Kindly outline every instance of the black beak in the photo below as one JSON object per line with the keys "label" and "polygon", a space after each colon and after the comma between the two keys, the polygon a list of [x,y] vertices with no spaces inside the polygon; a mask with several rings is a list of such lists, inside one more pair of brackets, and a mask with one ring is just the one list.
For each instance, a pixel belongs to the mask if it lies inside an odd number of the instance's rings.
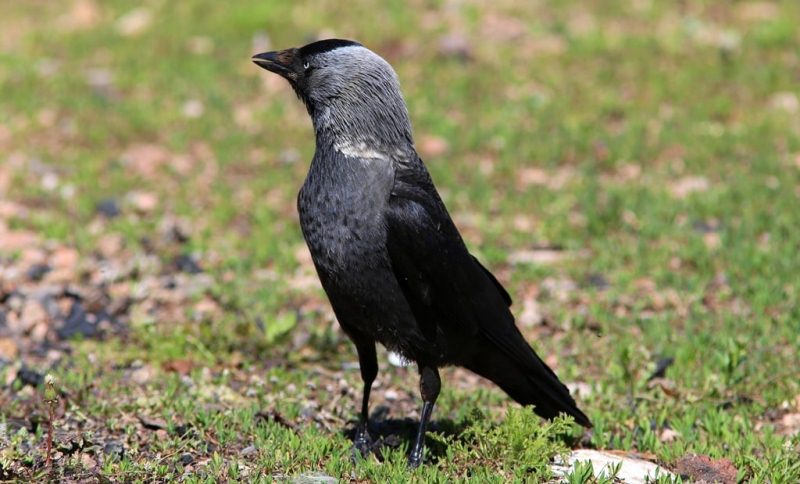
{"label": "black beak", "polygon": [[252,61],[257,65],[281,76],[288,79],[297,77],[292,67],[294,63],[295,55],[295,49],[288,49],[288,50],[268,52],[258,54],[252,57]]}

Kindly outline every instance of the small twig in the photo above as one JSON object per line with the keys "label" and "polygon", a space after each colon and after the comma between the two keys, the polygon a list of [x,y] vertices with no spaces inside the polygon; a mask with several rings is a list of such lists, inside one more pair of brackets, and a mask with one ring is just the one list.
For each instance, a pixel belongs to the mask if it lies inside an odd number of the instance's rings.
{"label": "small twig", "polygon": [[53,434],[53,424],[55,417],[56,406],[58,402],[58,394],[55,388],[55,378],[49,374],[45,378],[45,397],[44,402],[47,406],[48,412],[46,450],[46,458],[45,465],[49,472],[51,478],[53,477],[52,460]]}

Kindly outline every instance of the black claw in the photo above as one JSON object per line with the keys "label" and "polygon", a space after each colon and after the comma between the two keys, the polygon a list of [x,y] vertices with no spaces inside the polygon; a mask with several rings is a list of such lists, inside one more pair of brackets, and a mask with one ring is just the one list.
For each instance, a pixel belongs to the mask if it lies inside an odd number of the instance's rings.
{"label": "black claw", "polygon": [[352,449],[352,455],[354,462],[360,458],[364,458],[368,457],[372,450],[373,441],[366,428],[363,428],[358,430],[354,439]]}
{"label": "black claw", "polygon": [[412,452],[409,456],[408,460],[408,464],[409,468],[413,469],[417,468],[421,465],[423,461],[423,457],[422,452],[416,453],[418,452]]}

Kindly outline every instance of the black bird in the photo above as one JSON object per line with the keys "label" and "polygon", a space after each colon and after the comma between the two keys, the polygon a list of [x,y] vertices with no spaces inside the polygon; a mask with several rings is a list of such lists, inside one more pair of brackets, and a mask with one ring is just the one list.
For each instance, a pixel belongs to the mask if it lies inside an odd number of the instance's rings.
{"label": "black bird", "polygon": [[255,55],[252,60],[258,65],[285,78],[304,103],[313,122],[316,138],[316,151],[297,200],[301,227],[319,276],[339,322],[356,346],[364,387],[360,419],[354,445],[364,455],[371,448],[367,425],[370,389],[378,371],[376,341],[418,365],[423,404],[419,429],[408,460],[412,467],[421,464],[426,427],[440,391],[439,366],[460,365],[496,383],[518,403],[535,405],[536,414],[551,419],[562,413],[572,416],[578,424],[591,428],[589,418],[579,410],[568,390],[521,336],[510,310],[511,298],[494,276],[469,253],[414,146],[408,112],[393,68],[382,58],[355,41],[328,39],[301,47]]}

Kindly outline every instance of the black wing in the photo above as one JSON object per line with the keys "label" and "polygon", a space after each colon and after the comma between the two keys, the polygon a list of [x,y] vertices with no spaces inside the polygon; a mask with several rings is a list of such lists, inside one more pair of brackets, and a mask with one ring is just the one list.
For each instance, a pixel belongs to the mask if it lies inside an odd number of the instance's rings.
{"label": "black wing", "polygon": [[[574,415],[579,423],[587,425],[589,421],[576,407],[566,388],[526,342],[517,328],[509,308],[512,299],[495,277],[470,254],[444,206],[422,162],[417,159],[396,166],[394,187],[386,210],[387,246],[393,270],[423,334],[432,338],[443,327],[457,328],[465,334],[485,339],[490,347],[482,349],[481,358],[488,359],[499,365],[507,363],[510,367],[504,374],[502,368],[482,369],[479,362],[461,362],[466,366],[498,383],[513,397],[522,403],[535,403],[540,414],[549,418],[563,412]],[[501,382],[512,373],[534,385],[520,388],[519,382]],[[501,374],[493,375],[499,369]]]}

